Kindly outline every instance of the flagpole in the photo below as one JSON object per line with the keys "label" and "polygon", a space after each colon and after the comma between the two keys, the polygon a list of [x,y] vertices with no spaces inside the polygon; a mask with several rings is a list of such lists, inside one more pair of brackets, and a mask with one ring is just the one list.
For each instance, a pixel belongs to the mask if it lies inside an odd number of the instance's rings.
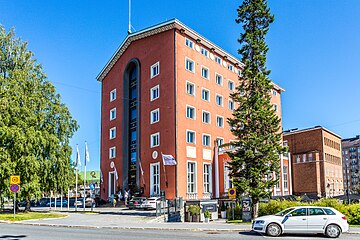
{"label": "flagpole", "polygon": [[75,189],[76,193],[75,198],[75,211],[77,211],[77,196],[78,182],[78,168],[76,165],[76,185]]}
{"label": "flagpole", "polygon": [[85,160],[84,171],[84,189],[83,204],[83,209],[85,212],[85,205],[86,191],[86,159],[83,160]]}
{"label": "flagpole", "polygon": [[166,174],[165,161],[164,163],[163,153],[161,152],[162,157],[163,161],[163,168],[165,180],[166,187],[167,189],[168,185]]}

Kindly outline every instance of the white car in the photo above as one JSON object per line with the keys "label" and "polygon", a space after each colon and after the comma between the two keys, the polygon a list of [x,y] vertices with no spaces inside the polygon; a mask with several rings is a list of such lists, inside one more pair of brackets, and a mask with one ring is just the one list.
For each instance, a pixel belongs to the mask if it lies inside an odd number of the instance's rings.
{"label": "white car", "polygon": [[265,233],[270,236],[275,237],[285,233],[321,233],[331,238],[338,238],[342,232],[347,232],[349,228],[346,217],[341,213],[333,208],[328,207],[306,206],[299,206],[286,209],[274,215],[263,216],[257,218],[253,221],[252,230],[261,233]]}
{"label": "white car", "polygon": [[160,203],[161,202],[161,198],[159,197],[152,197],[147,199],[146,199],[144,203],[143,204],[144,209],[156,209],[157,203]]}

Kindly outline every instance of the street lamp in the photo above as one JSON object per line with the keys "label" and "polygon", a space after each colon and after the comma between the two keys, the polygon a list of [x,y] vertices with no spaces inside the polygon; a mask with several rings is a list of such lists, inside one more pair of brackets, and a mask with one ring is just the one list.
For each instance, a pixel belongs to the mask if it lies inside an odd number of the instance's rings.
{"label": "street lamp", "polygon": [[350,204],[349,189],[348,174],[348,165],[349,164],[345,163],[345,167],[346,183],[346,191],[347,203]]}

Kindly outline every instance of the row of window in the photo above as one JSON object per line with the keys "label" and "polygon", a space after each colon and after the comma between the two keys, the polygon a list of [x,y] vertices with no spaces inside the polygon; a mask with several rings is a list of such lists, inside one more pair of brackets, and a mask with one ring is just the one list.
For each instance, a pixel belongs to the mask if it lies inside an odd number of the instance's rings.
{"label": "row of window", "polygon": [[340,144],[336,142],[325,137],[324,138],[324,144],[329,147],[333,148],[337,150],[340,150]]}
{"label": "row of window", "polygon": [[[220,65],[222,65],[225,67],[227,67],[227,69],[233,72],[235,72],[235,67],[231,64],[224,61],[223,61],[221,57],[214,55],[210,55],[208,50],[207,49],[203,47],[195,46],[194,42],[191,40],[187,38],[185,38],[185,45],[192,49],[196,49],[199,52],[204,56],[213,60]],[[241,70],[237,68],[237,72],[240,77],[241,75]]]}

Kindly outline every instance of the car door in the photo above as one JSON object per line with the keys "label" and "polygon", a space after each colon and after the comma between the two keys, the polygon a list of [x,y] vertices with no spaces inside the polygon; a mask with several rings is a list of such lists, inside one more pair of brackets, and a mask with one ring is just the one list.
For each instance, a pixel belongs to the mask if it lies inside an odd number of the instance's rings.
{"label": "car door", "polygon": [[307,213],[307,209],[305,208],[299,208],[297,209],[296,209],[285,216],[282,222],[284,226],[284,232],[296,232],[300,233],[303,232],[307,232],[307,219],[308,221]]}
{"label": "car door", "polygon": [[322,208],[313,207],[308,209],[308,230],[311,232],[323,232],[324,227],[327,221],[328,221],[328,217]]}

